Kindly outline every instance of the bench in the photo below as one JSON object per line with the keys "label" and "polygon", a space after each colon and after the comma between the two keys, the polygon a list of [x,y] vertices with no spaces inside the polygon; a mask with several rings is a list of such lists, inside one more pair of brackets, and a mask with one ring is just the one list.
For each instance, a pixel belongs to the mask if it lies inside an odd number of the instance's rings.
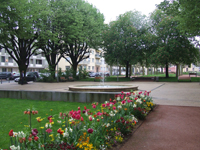
{"label": "bench", "polygon": [[104,78],[102,77],[96,77],[95,76],[94,81],[102,80]]}
{"label": "bench", "polygon": [[63,82],[67,81],[68,80],[64,77],[60,77],[60,81]]}
{"label": "bench", "polygon": [[179,76],[178,79],[178,81],[183,80],[190,80],[191,83],[191,77],[189,76],[190,77],[186,76]]}
{"label": "bench", "polygon": [[197,78],[197,73],[193,72],[191,73],[189,73],[189,78],[190,76],[191,75],[196,75]]}
{"label": "bench", "polygon": [[74,81],[73,77],[69,77],[69,81]]}

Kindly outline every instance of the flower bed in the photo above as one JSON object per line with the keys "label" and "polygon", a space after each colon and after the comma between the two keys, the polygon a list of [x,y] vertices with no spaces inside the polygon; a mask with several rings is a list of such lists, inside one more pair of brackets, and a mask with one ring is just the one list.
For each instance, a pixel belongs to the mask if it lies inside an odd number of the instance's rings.
{"label": "flower bed", "polygon": [[[95,149],[108,149],[118,144],[123,142],[125,137],[132,132],[139,120],[144,120],[149,111],[153,109],[154,105],[152,99],[149,95],[150,92],[140,92],[136,91],[127,93],[121,92],[121,94],[115,96],[113,100],[111,99],[102,104],[94,103],[92,105],[92,110],[87,109],[87,107],[82,108],[78,107],[77,110],[73,110],[64,113],[62,112],[58,115],[53,115],[44,118],[40,117],[33,118],[33,115],[35,115],[39,112],[31,109],[24,111],[24,114],[29,115],[29,120],[30,124],[27,127],[25,131],[14,132],[13,130],[10,130],[9,134],[11,141],[10,150],[29,149],[60,149],[64,150],[73,149],[84,149],[88,150]],[[33,119],[42,125],[41,127],[37,129],[31,126],[31,122]]]}

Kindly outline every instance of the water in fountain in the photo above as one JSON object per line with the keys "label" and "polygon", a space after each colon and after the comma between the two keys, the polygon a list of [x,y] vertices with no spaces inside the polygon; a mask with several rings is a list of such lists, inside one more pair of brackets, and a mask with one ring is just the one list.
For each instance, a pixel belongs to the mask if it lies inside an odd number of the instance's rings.
{"label": "water in fountain", "polygon": [[[101,65],[103,69],[103,74],[102,79],[100,84],[104,86],[105,86],[104,82],[105,78],[105,62],[103,56],[101,59],[101,64],[103,65]],[[101,69],[101,71],[102,71],[102,70]]]}

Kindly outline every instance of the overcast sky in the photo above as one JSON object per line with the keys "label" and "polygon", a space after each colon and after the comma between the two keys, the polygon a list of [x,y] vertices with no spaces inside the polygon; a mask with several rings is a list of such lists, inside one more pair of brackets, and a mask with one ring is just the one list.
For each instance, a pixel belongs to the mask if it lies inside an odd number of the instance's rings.
{"label": "overcast sky", "polygon": [[121,14],[124,14],[125,12],[130,11],[136,10],[141,12],[143,14],[147,16],[148,16],[149,13],[153,12],[154,9],[155,11],[156,6],[154,5],[159,4],[164,0],[84,0],[92,4],[96,7],[96,8],[100,10],[100,12],[104,14],[105,19],[105,23],[110,23],[108,22],[113,21],[117,19],[115,18]]}

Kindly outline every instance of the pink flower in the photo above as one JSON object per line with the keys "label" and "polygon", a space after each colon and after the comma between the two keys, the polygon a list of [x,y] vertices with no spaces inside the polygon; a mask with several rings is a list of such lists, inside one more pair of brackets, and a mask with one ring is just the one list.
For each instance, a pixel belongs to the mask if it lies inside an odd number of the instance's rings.
{"label": "pink flower", "polygon": [[80,107],[78,107],[78,110],[80,110]]}
{"label": "pink flower", "polygon": [[125,104],[127,102],[124,100],[120,103]]}
{"label": "pink flower", "polygon": [[132,100],[127,100],[128,103],[133,102]]}
{"label": "pink flower", "polygon": [[96,105],[91,106],[95,109],[96,107]]}
{"label": "pink flower", "polygon": [[106,105],[104,104],[102,104],[102,107],[106,107]]}
{"label": "pink flower", "polygon": [[37,136],[38,132],[39,131],[35,128],[33,129],[32,130],[32,134],[33,136]]}
{"label": "pink flower", "polygon": [[77,116],[76,114],[76,119],[79,120],[81,116],[80,115],[79,113]]}
{"label": "pink flower", "polygon": [[81,117],[81,121],[84,121],[83,117]]}
{"label": "pink flower", "polygon": [[136,96],[135,100],[139,99],[137,98]]}
{"label": "pink flower", "polygon": [[88,133],[93,133],[93,129],[89,128],[88,131]]}
{"label": "pink flower", "polygon": [[89,117],[89,121],[92,121],[92,117],[90,115]]}
{"label": "pink flower", "polygon": [[53,130],[49,128],[45,131],[48,133],[51,133],[52,131]]}
{"label": "pink flower", "polygon": [[104,113],[99,112],[98,111],[97,116],[100,116]]}
{"label": "pink flower", "polygon": [[113,106],[113,110],[116,110],[116,108],[117,107]]}

